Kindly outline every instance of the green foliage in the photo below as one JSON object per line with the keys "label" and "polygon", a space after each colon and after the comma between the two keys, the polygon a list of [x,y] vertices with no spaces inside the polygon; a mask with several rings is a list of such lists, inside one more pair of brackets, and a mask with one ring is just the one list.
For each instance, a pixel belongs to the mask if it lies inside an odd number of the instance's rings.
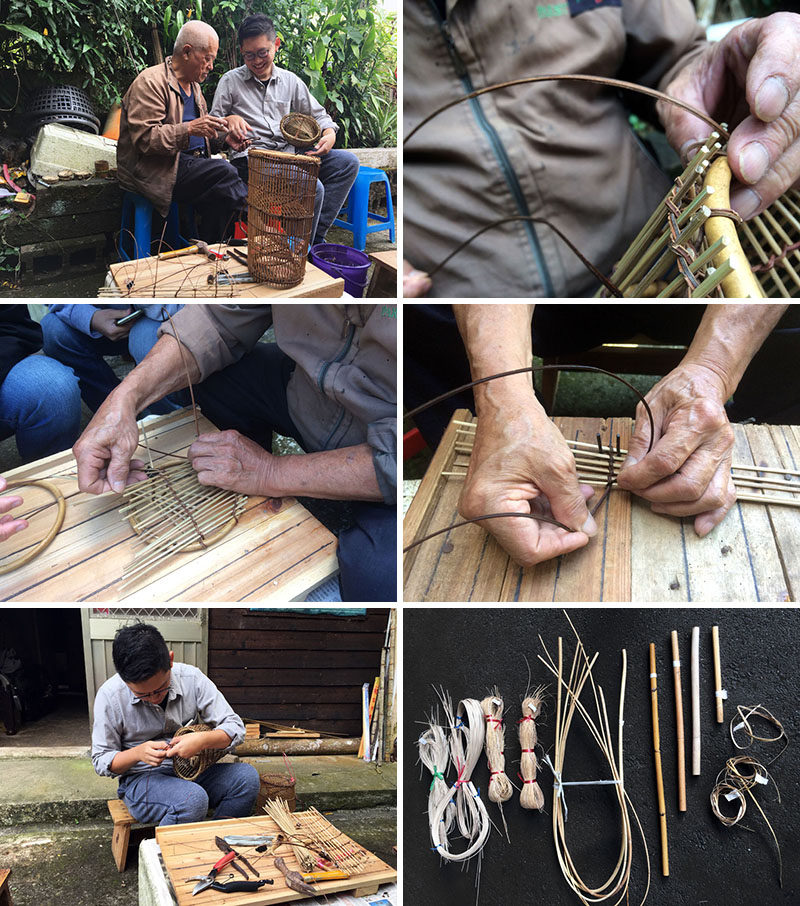
{"label": "green foliage", "polygon": [[[166,54],[170,53],[179,28],[192,18],[209,22],[220,35],[220,49],[215,68],[203,89],[209,102],[219,79],[225,71],[242,64],[236,39],[238,24],[249,13],[264,12],[274,20],[282,42],[276,64],[297,73],[340,126],[337,147],[387,145],[396,143],[396,15],[387,13],[376,0],[177,0],[167,3],[149,0],[0,0],[0,58],[20,74],[24,89],[17,109],[23,109],[26,95],[41,84],[75,84],[88,90],[101,113],[120,99],[137,73],[154,61],[152,35],[154,26]],[[8,96],[0,83],[0,102]]]}

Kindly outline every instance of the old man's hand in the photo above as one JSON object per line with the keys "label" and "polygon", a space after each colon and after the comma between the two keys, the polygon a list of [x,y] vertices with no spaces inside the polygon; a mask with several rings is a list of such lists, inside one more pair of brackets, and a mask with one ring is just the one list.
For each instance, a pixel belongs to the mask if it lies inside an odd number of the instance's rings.
{"label": "old man's hand", "polygon": [[701,537],[709,533],[725,516],[735,502],[736,495],[730,471],[734,436],[724,408],[727,395],[718,376],[703,366],[683,364],[659,381],[646,397],[654,418],[655,436],[652,450],[647,453],[650,432],[648,420],[641,402],[637,408],[635,432],[629,443],[629,452],[618,478],[618,485],[650,501],[653,512],[676,516],[695,516],[694,525],[696,533]]}
{"label": "old man's hand", "polygon": [[[732,185],[731,205],[746,219],[760,213],[800,179],[800,67],[796,64],[800,53],[800,14],[776,13],[763,19],[752,19],[733,29],[719,42],[708,46],[702,55],[684,67],[667,87],[667,93],[685,101],[733,127],[728,146],[728,160],[737,182]],[[671,145],[686,157],[692,144],[707,138],[710,130],[706,124],[676,106],[659,102],[658,109]]]}
{"label": "old man's hand", "polygon": [[73,448],[77,464],[79,488],[84,492],[99,494],[109,491],[121,493],[127,485],[146,479],[144,464],[131,458],[140,441],[136,421],[136,414],[118,402],[113,393],[99,409]]}
{"label": "old man's hand", "polygon": [[252,496],[282,496],[275,486],[274,477],[276,458],[253,441],[234,430],[202,434],[189,448],[188,455],[196,472],[200,484],[213,486]]}
{"label": "old man's hand", "polygon": [[188,127],[189,136],[196,136],[210,139],[214,139],[219,132],[227,131],[228,125],[226,120],[221,118],[209,115],[205,115],[189,122]]}
{"label": "old man's hand", "polygon": [[[4,541],[17,532],[29,527],[27,521],[23,519],[13,517],[9,511],[23,503],[23,498],[16,495],[5,497],[0,497],[0,518],[0,542]],[[7,486],[6,480],[0,475],[0,492],[5,490]]]}

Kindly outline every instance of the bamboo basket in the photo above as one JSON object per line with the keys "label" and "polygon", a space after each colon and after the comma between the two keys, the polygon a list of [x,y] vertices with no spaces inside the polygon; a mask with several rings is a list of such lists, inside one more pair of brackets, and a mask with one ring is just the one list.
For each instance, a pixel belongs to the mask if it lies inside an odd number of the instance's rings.
{"label": "bamboo basket", "polygon": [[254,280],[274,287],[291,287],[302,283],[311,238],[317,178],[320,164],[318,157],[258,149],[250,149],[248,159],[249,188],[248,193],[248,269]]}
{"label": "bamboo basket", "polygon": [[267,800],[282,799],[290,812],[295,812],[297,803],[296,796],[295,778],[287,774],[260,774],[260,787],[257,799],[256,813],[262,813]]}
{"label": "bamboo basket", "polygon": [[[800,193],[792,188],[760,215],[744,223],[730,208],[731,171],[718,133],[713,132],[691,160],[616,266],[609,279],[627,297],[755,298],[776,297],[790,298],[800,292]],[[604,288],[597,295],[607,296],[608,291]]]}
{"label": "bamboo basket", "polygon": [[306,149],[314,146],[320,140],[322,133],[321,127],[313,117],[302,113],[289,113],[281,119],[279,128],[284,138],[297,149]]}
{"label": "bamboo basket", "polygon": [[[206,749],[189,759],[178,756],[173,756],[173,769],[176,775],[184,780],[193,781],[211,766],[221,759],[226,753],[224,749]],[[179,729],[174,736],[180,736],[190,733],[207,731],[214,728],[204,724],[194,724]]]}

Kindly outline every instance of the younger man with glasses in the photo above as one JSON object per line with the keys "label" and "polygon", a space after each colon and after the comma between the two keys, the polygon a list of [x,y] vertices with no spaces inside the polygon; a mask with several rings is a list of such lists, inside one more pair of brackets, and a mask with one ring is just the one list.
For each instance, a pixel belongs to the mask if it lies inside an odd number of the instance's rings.
{"label": "younger man with glasses", "polygon": [[291,112],[307,114],[314,117],[322,130],[322,135],[316,146],[305,153],[320,157],[320,167],[316,190],[314,223],[312,229],[312,245],[324,241],[325,235],[342,206],[358,172],[359,160],[352,153],[342,150],[333,150],[338,126],[311,94],[303,81],[291,72],[274,65],[274,57],[281,44],[272,20],[262,13],[245,18],[238,30],[238,38],[245,65],[226,73],[218,83],[210,115],[226,119],[229,130],[227,141],[238,153],[232,160],[244,182],[248,180],[246,148],[251,144],[259,148],[294,153],[294,147],[285,140],[280,130],[280,118]]}
{"label": "younger man with glasses", "polygon": [[[213,764],[194,781],[183,780],[174,773],[171,761],[175,755],[188,759],[207,749],[230,749],[244,740],[244,725],[215,686],[197,667],[175,662],[160,632],[153,625],[138,623],[121,628],[113,639],[112,656],[117,673],[102,685],[95,698],[92,743],[92,760],[97,774],[119,778],[118,797],[123,799],[132,816],[139,822],[167,825],[204,820],[210,807],[215,810],[215,818],[250,816],[259,791],[260,779],[257,770],[247,763]],[[205,723],[213,729],[177,736],[176,730],[190,723]]]}

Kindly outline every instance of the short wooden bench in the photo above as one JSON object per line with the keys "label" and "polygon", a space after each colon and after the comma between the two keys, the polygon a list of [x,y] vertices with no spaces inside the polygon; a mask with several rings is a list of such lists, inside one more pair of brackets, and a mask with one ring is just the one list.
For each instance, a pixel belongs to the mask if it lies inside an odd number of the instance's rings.
{"label": "short wooden bench", "polygon": [[13,906],[13,902],[10,890],[9,881],[11,873],[11,869],[0,869],[0,906]]}
{"label": "short wooden bench", "polygon": [[[136,821],[130,813],[123,800],[119,799],[107,800],[108,809],[114,824],[112,838],[112,853],[119,872],[125,871],[130,835],[130,828]],[[4,906],[2,900],[0,900],[0,906]]]}

